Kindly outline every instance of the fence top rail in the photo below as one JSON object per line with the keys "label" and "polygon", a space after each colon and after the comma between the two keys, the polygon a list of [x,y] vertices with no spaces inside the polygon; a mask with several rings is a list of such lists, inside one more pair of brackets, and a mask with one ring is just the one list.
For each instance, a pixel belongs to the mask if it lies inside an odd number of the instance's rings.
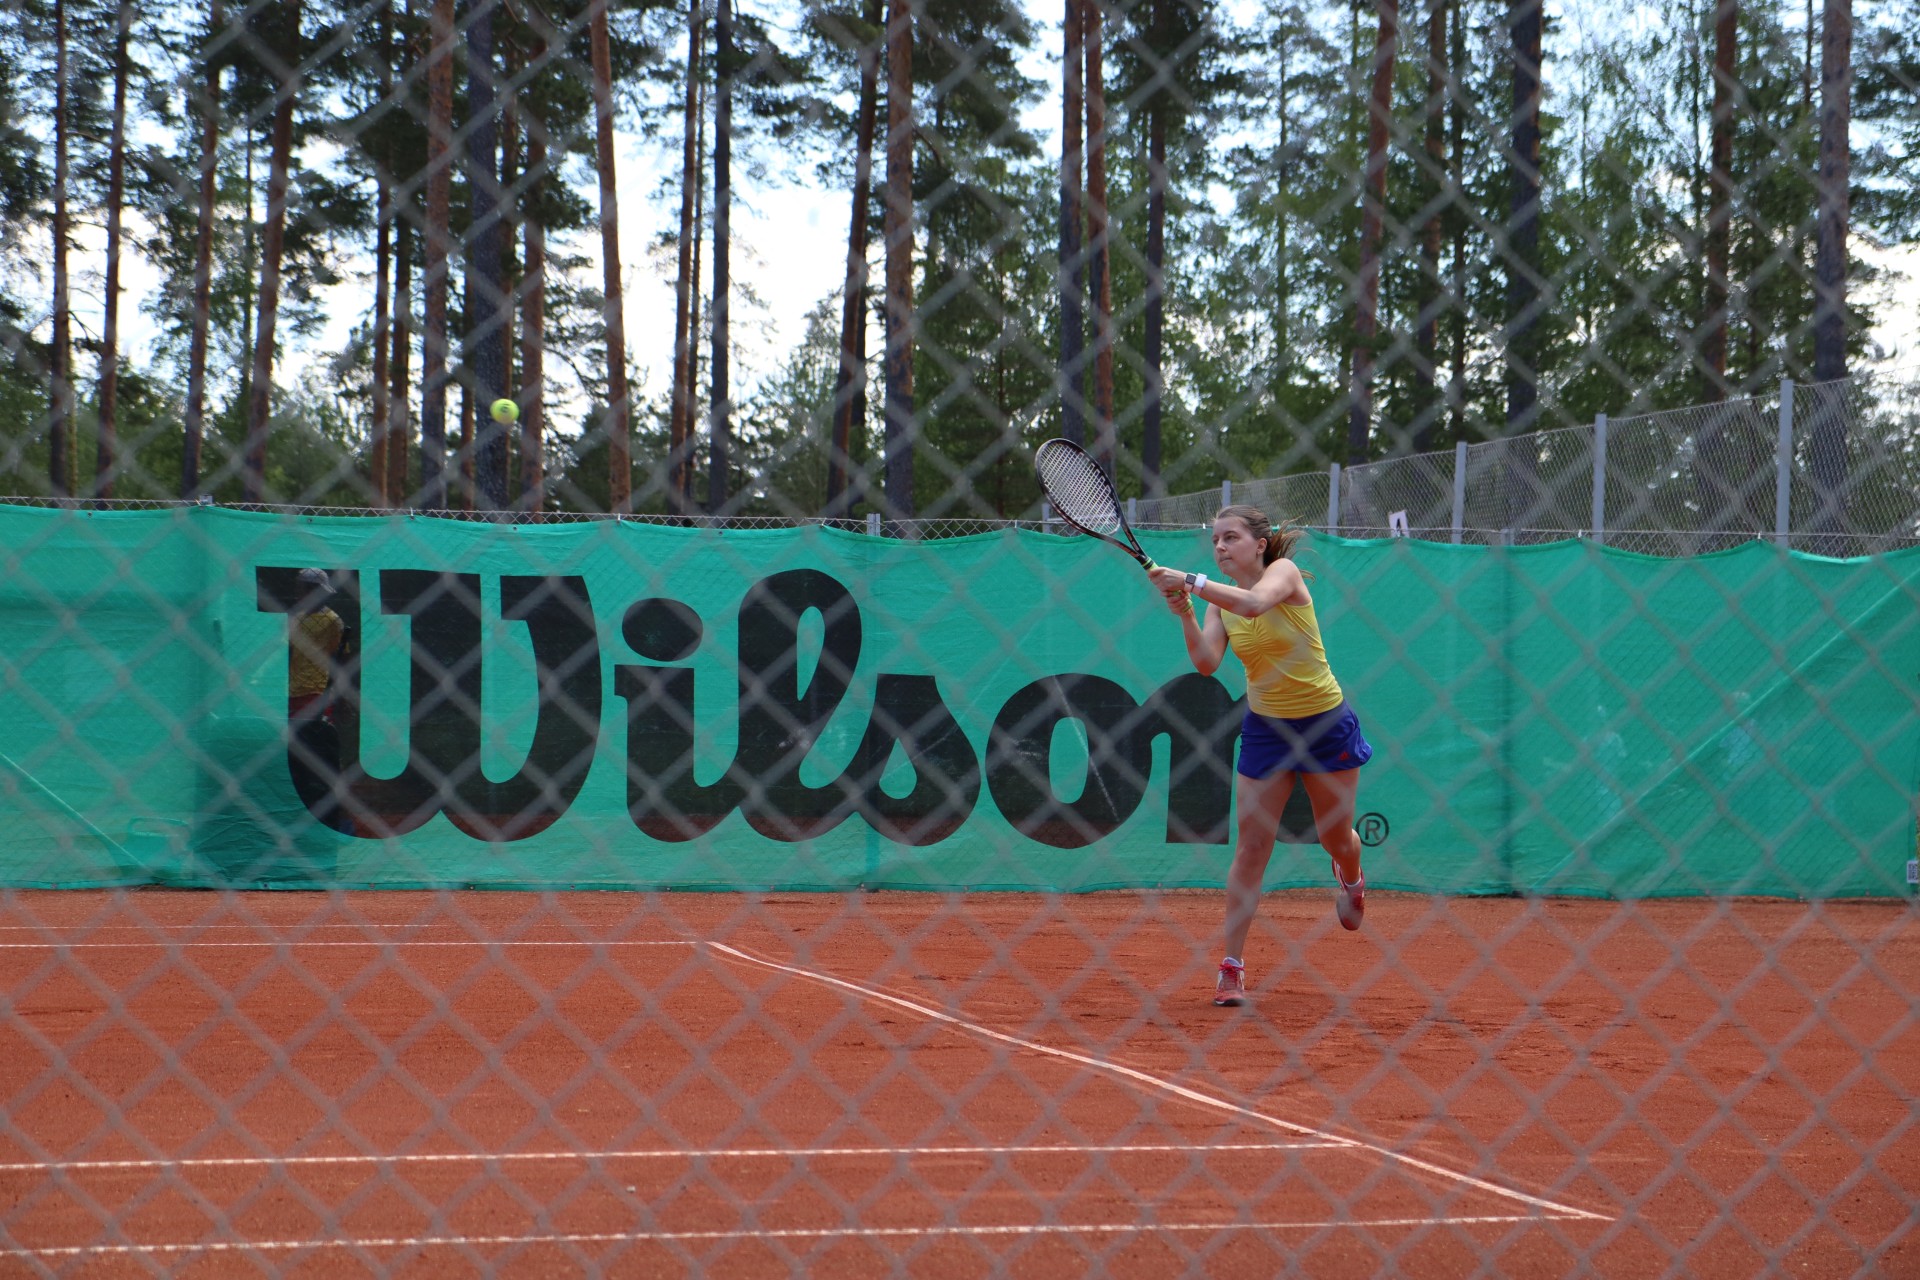
{"label": "fence top rail", "polygon": [[[0,506],[91,513],[201,509],[305,517],[357,519],[446,519],[465,523],[523,525],[606,523],[742,532],[821,528],[899,540],[929,540],[1019,530],[1070,538],[1082,536],[1060,519],[965,517],[870,521],[864,518],[745,515],[669,515],[658,513],[544,512],[399,509],[288,504],[218,503],[210,500],[104,499],[0,496]],[[1303,532],[1350,541],[1406,540],[1469,545],[1531,545],[1591,539],[1592,529],[1558,526],[1408,526],[1402,531],[1385,524],[1342,523],[1336,530],[1322,522],[1300,523]],[[1619,550],[1662,548],[1670,556],[1690,555],[1705,547],[1720,551],[1749,541],[1776,542],[1777,533],[1730,529],[1664,528],[1602,531],[1602,541]],[[1788,534],[1794,549],[1807,550],[1817,546],[1848,545],[1869,555],[1920,544],[1920,532],[1898,534],[1828,533],[1793,528]],[[1132,522],[1137,531],[1154,533],[1199,532],[1211,528],[1211,520],[1143,521]]]}

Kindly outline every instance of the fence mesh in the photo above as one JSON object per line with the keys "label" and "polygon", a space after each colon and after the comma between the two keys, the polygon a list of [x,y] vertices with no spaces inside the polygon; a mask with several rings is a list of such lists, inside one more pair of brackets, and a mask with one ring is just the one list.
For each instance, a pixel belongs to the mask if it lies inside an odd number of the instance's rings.
{"label": "fence mesh", "polygon": [[[0,1242],[8,1275],[1905,1275],[1920,1270],[1920,928],[1920,391],[1911,294],[1920,26],[1909,0],[1827,6],[1074,0],[1044,10],[1007,0],[290,0],[269,4],[8,0],[0,15]],[[1048,438],[1086,446],[1157,564],[1213,578],[1196,600],[1059,520],[1031,465]],[[1239,559],[1235,503],[1297,528],[1289,573]],[[1285,678],[1269,678],[1233,615],[1287,645]]]}

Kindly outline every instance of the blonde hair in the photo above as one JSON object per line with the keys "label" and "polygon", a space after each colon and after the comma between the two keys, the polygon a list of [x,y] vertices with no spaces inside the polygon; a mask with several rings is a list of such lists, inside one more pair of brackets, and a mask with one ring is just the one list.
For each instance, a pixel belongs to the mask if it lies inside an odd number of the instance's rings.
{"label": "blonde hair", "polygon": [[1220,508],[1213,519],[1238,518],[1247,525],[1252,536],[1265,542],[1262,557],[1262,565],[1269,565],[1282,558],[1290,558],[1293,550],[1303,533],[1302,527],[1285,520],[1277,528],[1263,510],[1249,504],[1233,504]]}

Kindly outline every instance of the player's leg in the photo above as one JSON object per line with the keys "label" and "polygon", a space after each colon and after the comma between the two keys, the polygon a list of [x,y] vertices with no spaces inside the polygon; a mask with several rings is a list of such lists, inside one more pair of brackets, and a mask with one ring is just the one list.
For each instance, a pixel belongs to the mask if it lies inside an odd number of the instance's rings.
{"label": "player's leg", "polygon": [[1361,865],[1362,845],[1354,827],[1359,773],[1358,768],[1328,773],[1303,773],[1302,778],[1313,808],[1318,839],[1331,858],[1341,890],[1339,913],[1342,925],[1350,929],[1358,928],[1364,908],[1364,882]]}
{"label": "player's leg", "polygon": [[1247,936],[1259,903],[1264,877],[1285,806],[1294,784],[1295,774],[1282,769],[1259,780],[1236,774],[1236,802],[1239,818],[1234,857],[1227,876],[1227,901],[1225,925],[1226,955],[1237,958],[1243,957]]}
{"label": "player's leg", "polygon": [[1360,875],[1362,846],[1354,826],[1360,769],[1352,769],[1337,772],[1321,773],[1306,772],[1301,775],[1313,809],[1317,835],[1321,844],[1332,857],[1343,880],[1352,881]]}

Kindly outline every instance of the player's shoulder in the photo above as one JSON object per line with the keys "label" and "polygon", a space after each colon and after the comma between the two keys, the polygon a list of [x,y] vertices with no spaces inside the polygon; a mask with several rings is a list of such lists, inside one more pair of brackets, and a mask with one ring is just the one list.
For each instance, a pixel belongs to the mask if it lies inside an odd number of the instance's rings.
{"label": "player's shoulder", "polygon": [[1279,588],[1282,594],[1273,607],[1289,606],[1294,607],[1311,606],[1312,601],[1304,572],[1290,559],[1280,558],[1265,566],[1262,577],[1263,583]]}
{"label": "player's shoulder", "polygon": [[1293,590],[1304,586],[1305,578],[1299,567],[1292,560],[1282,557],[1266,565],[1262,572],[1262,583],[1280,585]]}

